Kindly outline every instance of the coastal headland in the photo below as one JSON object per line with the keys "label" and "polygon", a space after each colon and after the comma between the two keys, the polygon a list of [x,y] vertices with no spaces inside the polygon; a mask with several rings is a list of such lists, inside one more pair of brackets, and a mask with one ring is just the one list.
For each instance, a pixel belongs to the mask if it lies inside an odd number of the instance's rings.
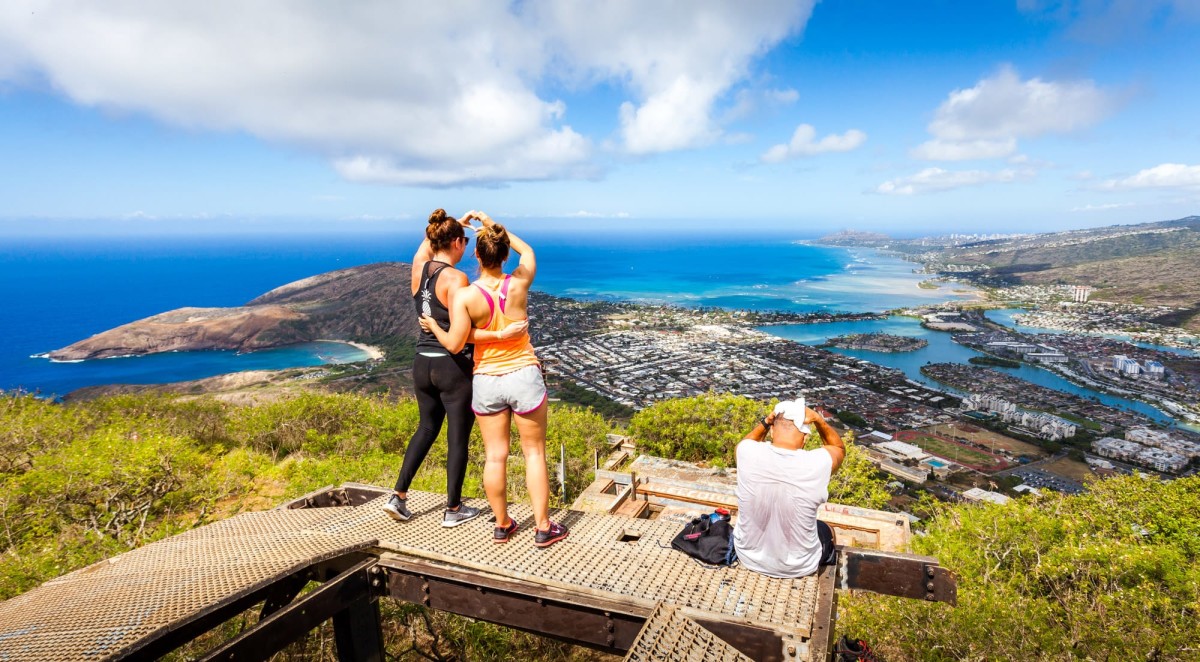
{"label": "coastal headland", "polygon": [[410,264],[388,262],[370,264],[313,276],[278,287],[238,307],[222,308],[180,308],[123,325],[48,353],[48,358],[58,361],[72,361],[182,351],[211,350],[231,350],[246,352],[321,340],[355,343],[375,359],[382,355],[370,346],[371,340],[395,336],[414,337],[419,329],[409,290]]}

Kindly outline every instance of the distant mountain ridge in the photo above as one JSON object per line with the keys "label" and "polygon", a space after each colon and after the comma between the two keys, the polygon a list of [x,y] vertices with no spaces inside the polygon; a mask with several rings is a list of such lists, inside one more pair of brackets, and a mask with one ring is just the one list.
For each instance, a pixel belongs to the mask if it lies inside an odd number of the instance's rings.
{"label": "distant mountain ridge", "polygon": [[855,242],[841,245],[886,246],[928,266],[931,270],[951,272],[984,285],[1038,285],[1075,284],[1093,287],[1093,299],[1179,308],[1180,312],[1164,318],[1162,322],[1194,330],[1200,329],[1200,216],[1191,216],[1174,220],[977,240],[961,235],[915,239],[869,239],[869,233],[839,233],[829,239]]}
{"label": "distant mountain ridge", "polygon": [[844,230],[819,238],[816,243],[823,245],[836,246],[877,246],[889,243],[894,240],[889,236],[881,233],[850,230]]}
{"label": "distant mountain ridge", "polygon": [[320,274],[284,285],[259,296],[243,306],[226,308],[180,308],[117,327],[49,353],[49,358],[57,360],[78,360],[165,352],[219,349],[249,351],[325,339],[351,341],[397,335],[411,337],[417,334],[419,326],[412,303],[409,264],[388,262],[371,264]]}

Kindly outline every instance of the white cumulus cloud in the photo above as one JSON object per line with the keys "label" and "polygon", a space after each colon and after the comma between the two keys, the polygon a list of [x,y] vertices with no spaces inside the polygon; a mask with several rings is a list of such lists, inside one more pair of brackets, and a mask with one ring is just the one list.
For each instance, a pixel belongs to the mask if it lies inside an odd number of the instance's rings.
{"label": "white cumulus cloud", "polygon": [[1105,204],[1100,204],[1096,205],[1090,204],[1075,207],[1069,210],[1073,213],[1105,211],[1135,206],[1133,203],[1109,203]]}
{"label": "white cumulus cloud", "polygon": [[994,76],[979,81],[974,87],[953,91],[939,107],[927,128],[933,139],[913,149],[911,155],[915,158],[927,160],[963,160],[1002,158],[1016,153],[1018,138],[1029,138],[1051,133],[1067,133],[1094,125],[1115,110],[1117,103],[1113,95],[1101,89],[1092,81],[1051,82],[1036,78],[1021,80],[1016,71],[1006,65]]}
{"label": "white cumulus cloud", "polygon": [[789,143],[775,145],[766,151],[761,157],[762,162],[777,163],[792,158],[803,156],[810,156],[828,152],[844,152],[853,150],[862,145],[867,139],[866,133],[856,129],[851,129],[840,135],[830,134],[816,141],[816,129],[808,124],[802,124],[797,127]]}
{"label": "white cumulus cloud", "polygon": [[77,104],[145,116],[186,129],[240,133],[322,154],[346,179],[423,186],[492,185],[508,181],[594,176],[595,139],[570,126],[570,108],[543,90],[611,85],[629,98],[613,118],[626,151],[644,153],[704,145],[723,135],[712,107],[746,78],[753,60],[805,25],[813,0],[773,0],[748,6],[725,3],[663,2],[650,5],[630,0],[586,4],[541,0],[513,3],[473,0],[451,3],[332,3],[315,0],[210,0],[188,3],[129,0],[101,4],[72,0],[8,0],[0,5],[0,84],[40,81]]}
{"label": "white cumulus cloud", "polygon": [[784,89],[773,89],[766,91],[765,96],[772,102],[783,105],[792,104],[799,100],[799,92],[791,88]]}
{"label": "white cumulus cloud", "polygon": [[696,147],[714,142],[721,134],[720,124],[713,118],[713,104],[747,74],[752,61],[804,26],[813,9],[813,0],[767,0],[751,3],[703,2],[671,0],[649,3],[636,0],[620,0],[592,3],[544,0],[533,13],[577,78],[603,77],[624,82],[636,98],[621,105],[619,114],[621,146],[630,153],[644,154]]}
{"label": "white cumulus cloud", "polygon": [[1016,139],[1010,138],[1003,140],[987,140],[949,141],[938,139],[925,142],[912,150],[911,155],[915,158],[923,160],[948,161],[1001,158],[1015,153],[1017,149]]}
{"label": "white cumulus cloud", "polygon": [[1142,170],[1132,176],[1122,179],[1110,179],[1101,184],[1100,188],[1110,190],[1156,189],[1187,189],[1200,188],[1200,165],[1189,165],[1173,163],[1165,163],[1154,167]]}
{"label": "white cumulus cloud", "polygon": [[889,195],[913,195],[940,192],[966,187],[999,182],[1010,182],[1028,179],[1034,175],[1031,170],[1004,169],[996,171],[980,170],[952,171],[934,167],[922,170],[914,175],[898,178],[884,182],[875,188],[873,192]]}

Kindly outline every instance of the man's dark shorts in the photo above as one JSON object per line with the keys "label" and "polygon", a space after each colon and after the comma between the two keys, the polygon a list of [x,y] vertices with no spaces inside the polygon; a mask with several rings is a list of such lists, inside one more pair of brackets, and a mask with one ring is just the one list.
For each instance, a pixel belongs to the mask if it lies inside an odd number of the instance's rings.
{"label": "man's dark shorts", "polygon": [[[834,536],[831,528],[824,521],[818,520],[816,524],[817,532],[822,550],[819,566],[830,566],[836,564],[836,549],[834,545]],[[730,565],[737,560],[737,556],[732,537],[729,542],[730,554]]]}
{"label": "man's dark shorts", "polygon": [[818,564],[822,566],[833,565],[836,563],[836,550],[834,546],[834,537],[831,528],[823,521],[818,520],[816,524],[817,532],[822,548],[821,562]]}

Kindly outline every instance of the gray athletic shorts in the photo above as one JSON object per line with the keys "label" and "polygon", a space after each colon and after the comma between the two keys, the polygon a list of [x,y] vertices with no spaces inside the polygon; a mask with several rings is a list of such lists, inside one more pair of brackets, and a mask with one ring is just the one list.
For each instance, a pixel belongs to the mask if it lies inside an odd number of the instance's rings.
{"label": "gray athletic shorts", "polygon": [[541,369],[539,365],[531,365],[502,375],[474,374],[473,381],[472,409],[478,415],[487,415],[499,413],[510,408],[514,413],[523,415],[535,411],[546,401],[547,393]]}

